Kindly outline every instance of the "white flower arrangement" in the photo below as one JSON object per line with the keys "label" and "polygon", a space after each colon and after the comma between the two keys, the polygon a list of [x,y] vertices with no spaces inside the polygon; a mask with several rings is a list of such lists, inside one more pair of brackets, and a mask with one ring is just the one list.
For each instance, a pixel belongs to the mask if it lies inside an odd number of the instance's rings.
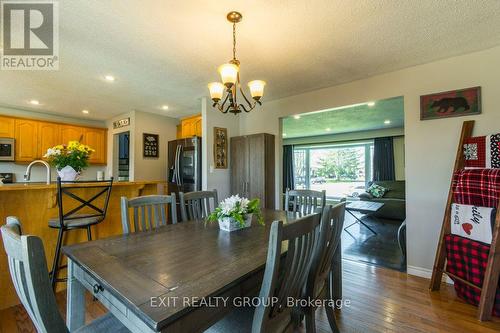
{"label": "white flower arrangement", "polygon": [[223,218],[231,218],[235,220],[242,226],[245,224],[245,220],[248,214],[252,214],[256,215],[260,224],[263,224],[263,220],[260,209],[260,200],[256,198],[251,200],[244,198],[239,197],[239,195],[234,195],[222,201],[216,209],[208,217],[208,221],[217,221]]}

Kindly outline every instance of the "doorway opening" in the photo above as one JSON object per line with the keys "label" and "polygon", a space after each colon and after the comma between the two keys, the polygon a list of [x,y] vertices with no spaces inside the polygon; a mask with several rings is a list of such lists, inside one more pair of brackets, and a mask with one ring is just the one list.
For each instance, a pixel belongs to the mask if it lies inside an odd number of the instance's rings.
{"label": "doorway opening", "polygon": [[[378,265],[401,271],[406,271],[405,198],[404,125],[404,102],[402,96],[387,99],[372,101],[316,112],[298,114],[282,119],[282,134],[284,151],[293,151],[293,155],[283,161],[283,169],[293,170],[293,177],[285,177],[284,189],[288,188],[326,191],[327,200],[330,205],[344,200],[348,201],[342,240],[343,258],[369,264]],[[372,194],[373,184],[383,187],[388,191],[379,198]],[[376,207],[370,210],[367,206]]]}
{"label": "doorway opening", "polygon": [[114,165],[116,169],[114,173],[118,176],[118,181],[130,181],[130,131],[119,133],[114,135],[115,150],[114,155]]}

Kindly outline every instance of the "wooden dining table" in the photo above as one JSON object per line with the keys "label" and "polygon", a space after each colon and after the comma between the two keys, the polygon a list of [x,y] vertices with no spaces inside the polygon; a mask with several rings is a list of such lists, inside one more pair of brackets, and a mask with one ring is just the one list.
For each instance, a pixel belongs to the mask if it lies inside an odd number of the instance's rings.
{"label": "wooden dining table", "polygon": [[[119,320],[132,332],[202,332],[222,318],[236,306],[250,297],[257,296],[262,282],[267,255],[269,230],[273,221],[278,220],[291,223],[299,217],[296,213],[273,210],[263,210],[265,226],[260,225],[254,220],[250,228],[229,232],[219,230],[217,223],[206,223],[202,221],[189,221],[166,226],[150,231],[118,236],[63,247],[63,251],[68,258],[67,325],[71,332],[85,323],[85,290],[89,291]],[[333,299],[341,299],[341,264],[340,248],[335,256],[331,278]],[[286,254],[286,244],[281,251]]]}

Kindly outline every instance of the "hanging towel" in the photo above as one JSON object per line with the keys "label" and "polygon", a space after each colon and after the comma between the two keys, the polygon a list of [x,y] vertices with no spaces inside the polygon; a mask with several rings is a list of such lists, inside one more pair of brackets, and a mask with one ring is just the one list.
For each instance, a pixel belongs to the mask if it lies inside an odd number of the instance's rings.
{"label": "hanging towel", "polygon": [[497,208],[500,196],[500,169],[470,169],[466,170],[460,170],[454,173],[452,189],[453,191],[453,202],[458,204],[473,205],[483,207]]}
{"label": "hanging towel", "polygon": [[460,236],[481,242],[487,244],[491,244],[492,238],[492,231],[494,224],[496,213],[496,209],[492,208],[469,205],[456,204],[452,204],[451,219],[451,233]]}
{"label": "hanging towel", "polygon": [[464,145],[465,169],[480,168],[500,168],[500,134],[494,134],[492,135],[468,138],[464,141]]}

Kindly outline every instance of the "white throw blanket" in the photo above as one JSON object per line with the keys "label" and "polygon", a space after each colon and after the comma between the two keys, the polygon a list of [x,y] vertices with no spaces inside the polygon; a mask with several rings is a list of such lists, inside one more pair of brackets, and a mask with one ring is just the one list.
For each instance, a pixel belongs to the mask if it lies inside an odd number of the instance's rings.
{"label": "white throw blanket", "polygon": [[487,244],[491,244],[492,238],[492,222],[495,218],[495,209],[492,208],[458,204],[452,203],[451,222],[451,233],[462,237],[482,242]]}

